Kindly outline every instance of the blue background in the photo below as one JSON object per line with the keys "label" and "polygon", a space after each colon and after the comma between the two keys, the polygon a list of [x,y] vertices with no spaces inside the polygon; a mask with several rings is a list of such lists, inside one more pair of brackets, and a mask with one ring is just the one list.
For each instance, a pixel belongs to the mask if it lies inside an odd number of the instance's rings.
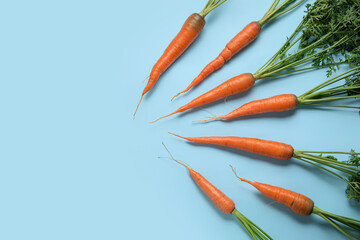
{"label": "blue background", "polygon": [[[294,112],[247,118],[237,121],[194,125],[191,120],[204,119],[209,113],[200,110],[166,119],[155,124],[147,123],[158,117],[168,113],[229,78],[244,72],[254,72],[273,55],[298,24],[305,9],[304,5],[264,27],[260,36],[254,43],[190,93],[170,102],[170,98],[189,83],[209,61],[215,57],[229,40],[249,22],[260,19],[272,1],[259,0],[247,1],[230,0],[206,17],[207,24],[197,41],[186,52],[160,79],[149,95],[145,97],[135,120],[131,118],[145,84],[144,79],[165,48],[191,13],[201,11],[206,1],[168,1],[164,0],[150,1],[67,1],[14,1],[0,3],[0,149],[0,239],[241,239],[250,239],[234,217],[223,215],[198,188],[183,167],[167,159],[158,159],[157,156],[168,156],[160,142],[165,142],[175,157],[185,161],[235,201],[238,210],[255,222],[275,239],[345,239],[342,235],[317,216],[302,217],[262,196],[254,188],[237,180],[228,165],[233,165],[242,177],[287,188],[304,194],[312,198],[317,206],[327,211],[359,219],[359,206],[347,200],[344,192],[346,184],[322,171],[303,164],[296,160],[288,162],[274,160],[242,152],[190,144],[167,134],[170,131],[187,136],[224,136],[228,135],[263,138],[292,144],[295,149],[348,151],[352,148],[359,150],[359,112],[352,110],[309,109],[301,108]],[[285,78],[258,82],[255,88],[238,97],[229,99],[230,105],[239,106],[249,101],[282,93],[301,94],[308,89],[325,80],[324,70],[319,70]],[[219,115],[232,110],[221,101],[208,108]]]}

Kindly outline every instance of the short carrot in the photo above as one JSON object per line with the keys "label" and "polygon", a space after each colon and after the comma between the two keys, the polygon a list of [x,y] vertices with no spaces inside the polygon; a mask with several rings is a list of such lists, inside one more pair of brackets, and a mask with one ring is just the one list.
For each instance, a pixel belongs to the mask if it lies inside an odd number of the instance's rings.
{"label": "short carrot", "polygon": [[[360,221],[358,220],[345,217],[326,212],[322,210],[315,206],[313,200],[301,194],[279,187],[257,182],[252,182],[245,179],[239,177],[236,173],[234,169],[232,169],[237,178],[241,179],[240,180],[250,184],[263,194],[273,200],[288,207],[293,211],[301,215],[307,216],[313,214],[317,214],[323,218],[343,234],[350,239],[359,239],[360,225]],[[358,232],[358,235],[356,235],[337,223],[337,222],[341,223],[350,228]]]}
{"label": "short carrot", "polygon": [[261,20],[252,22],[247,25],[232,39],[227,44],[220,54],[203,69],[200,73],[191,83],[186,89],[180,92],[173,97],[172,100],[179,95],[188,91],[194,86],[198,84],[204,80],[208,76],[212,73],[220,68],[235,55],[244,48],[256,39],[260,33],[263,25],[267,23],[289,11],[297,6],[303,2],[304,0],[299,1],[298,3],[287,9],[288,6],[294,2],[294,0],[286,0],[281,4],[279,5],[280,0],[274,0],[273,2]]}
{"label": "short carrot", "polygon": [[162,55],[153,67],[147,84],[143,91],[135,112],[134,117],[142,100],[144,95],[151,90],[163,72],[167,70],[177,58],[181,56],[184,52],[198,36],[202,30],[205,24],[205,16],[217,7],[227,0],[209,0],[203,10],[199,13],[194,13],[190,15],[183,25],[179,32],[167,47]]}
{"label": "short carrot", "polygon": [[[209,144],[223,146],[237,149],[281,160],[290,160],[291,158],[295,158],[304,162],[315,166],[328,172],[344,181],[348,184],[346,191],[347,197],[350,199],[355,199],[356,201],[360,201],[360,188],[358,187],[360,184],[360,154],[352,150],[349,152],[338,152],[334,151],[330,152],[322,151],[310,151],[296,150],[290,145],[278,142],[254,138],[250,138],[229,136],[221,137],[217,136],[203,137],[183,137],[173,133],[169,133],[175,136],[182,138],[191,142]],[[338,161],[334,156],[323,156],[323,154],[342,154],[347,155],[350,157],[349,161]],[[347,175],[347,179],[335,172],[329,169],[330,168],[340,171]],[[311,153],[319,154],[321,155],[315,155]]]}
{"label": "short carrot", "polygon": [[[360,17],[360,11],[354,10],[359,8],[360,3],[356,3],[355,7],[352,1],[341,2],[335,1],[316,0],[312,5],[308,4],[306,14],[291,36],[287,38],[283,46],[261,67],[253,74],[249,73],[241,74],[226,81],[220,85],[205,93],[181,107],[174,112],[158,119],[158,120],[186,110],[204,105],[247,90],[253,86],[255,81],[268,78],[273,79],[277,77],[321,68],[328,67],[328,75],[335,71],[340,64],[349,64],[350,68],[358,62],[358,47],[360,44],[360,39],[354,29],[358,30],[359,28],[357,21]],[[295,52],[291,53],[294,48],[296,48]],[[334,58],[335,54],[339,58]],[[306,66],[311,63],[311,67]],[[337,24],[340,22],[344,24]]]}
{"label": "short carrot", "polygon": [[192,178],[199,187],[209,198],[223,213],[228,214],[232,213],[244,227],[254,240],[260,239],[259,240],[273,239],[269,236],[261,229],[248,219],[235,208],[235,203],[227,196],[221,191],[212,184],[204,177],[199,173],[191,168],[190,166],[183,162],[175,159],[167,148],[163,143],[166,150],[169,154],[171,159],[187,168]]}
{"label": "short carrot", "polygon": [[[199,120],[193,122],[205,122],[213,120],[228,120],[240,117],[271,112],[282,112],[296,109],[300,105],[305,106],[328,107],[349,108],[360,109],[360,107],[343,105],[318,104],[323,102],[359,98],[360,96],[360,67],[355,67],[320,84],[298,97],[292,94],[287,94],[277,95],[269,98],[253,101],[246,104],[225,115],[213,117],[205,120]],[[322,88],[328,87],[343,80],[347,80],[344,84],[325,89]]]}

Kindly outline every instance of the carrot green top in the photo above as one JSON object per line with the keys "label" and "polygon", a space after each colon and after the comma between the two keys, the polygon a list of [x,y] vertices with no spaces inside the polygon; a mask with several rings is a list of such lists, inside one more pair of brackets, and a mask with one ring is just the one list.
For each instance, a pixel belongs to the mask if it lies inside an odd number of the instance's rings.
{"label": "carrot green top", "polygon": [[263,25],[288,12],[295,8],[303,2],[305,0],[300,0],[299,2],[294,5],[290,7],[289,6],[297,0],[286,0],[282,3],[279,5],[280,0],[274,0],[273,2],[261,20],[258,21],[260,25]]}
{"label": "carrot green top", "polygon": [[202,16],[204,19],[206,15],[219,6],[227,0],[208,0],[208,1],[204,8],[199,14],[201,16]]}
{"label": "carrot green top", "polygon": [[[360,30],[360,1],[346,0],[339,1],[317,0],[312,4],[306,4],[307,9],[306,14],[291,36],[287,38],[287,40],[277,53],[264,64],[254,75],[255,79],[271,78],[322,67],[329,67],[328,76],[335,72],[340,64],[349,64],[351,68],[360,65]],[[304,65],[311,63],[312,67],[304,67]],[[295,48],[293,53],[288,52]]]}

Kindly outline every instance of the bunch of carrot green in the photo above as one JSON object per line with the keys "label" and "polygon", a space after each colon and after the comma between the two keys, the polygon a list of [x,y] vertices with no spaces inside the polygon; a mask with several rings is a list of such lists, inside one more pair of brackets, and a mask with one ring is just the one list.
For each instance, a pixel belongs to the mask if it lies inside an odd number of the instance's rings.
{"label": "bunch of carrot green", "polygon": [[[299,73],[322,68],[328,68],[326,76],[330,78],[299,96],[292,94],[283,94],[265,99],[249,102],[228,114],[199,121],[222,120],[227,120],[255,114],[293,110],[299,105],[321,107],[330,107],[360,109],[360,107],[351,105],[346,102],[342,105],[324,104],[326,102],[353,100],[360,97],[360,1],[350,0],[315,0],[313,4],[306,4],[306,14],[295,30],[276,53],[262,66],[254,73],[243,73],[228,80],[211,90],[198,97],[171,113],[154,121],[197,107],[240,93],[249,89],[260,79],[273,79]],[[346,191],[348,198],[360,202],[360,153],[353,150],[348,152],[336,151],[314,151],[296,150],[288,144],[260,139],[228,136],[224,137],[184,137],[171,133],[176,136],[192,142],[217,145],[234,148],[269,157],[284,160],[297,159],[317,167],[348,183]],[[188,91],[201,82],[212,73],[219,69],[237,53],[256,39],[264,25],[290,11],[306,0],[274,0],[265,14],[259,21],[251,22],[230,41],[216,58],[207,65],[186,89],[175,95],[172,100],[179,95]],[[349,239],[359,239],[360,227],[360,221],[327,212],[316,207],[311,199],[301,194],[285,189],[240,178],[233,169],[236,176],[242,181],[249,183],[266,196],[288,207],[298,214],[305,215],[316,214],[324,219]],[[160,76],[189,46],[197,37],[205,25],[205,16],[227,0],[208,0],[207,4],[199,14],[195,13],[188,18],[180,31],[167,48],[152,69],[148,83],[142,93],[140,101],[136,109],[134,116],[144,96],[154,85]],[[200,174],[183,162],[175,159],[164,145],[169,154],[171,159],[187,168],[192,178],[200,188],[224,214],[233,214],[246,230],[252,239],[272,239],[268,234],[238,211],[233,201],[208,181]],[[333,73],[339,70],[341,65],[349,65],[350,69],[336,76],[330,77]],[[349,156],[348,161],[339,161],[333,154]]]}

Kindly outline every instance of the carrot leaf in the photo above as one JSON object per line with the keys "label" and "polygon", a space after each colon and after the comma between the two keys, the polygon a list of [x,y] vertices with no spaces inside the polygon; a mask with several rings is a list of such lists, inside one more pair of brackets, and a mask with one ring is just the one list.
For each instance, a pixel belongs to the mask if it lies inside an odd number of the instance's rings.
{"label": "carrot leaf", "polygon": [[340,64],[347,64],[351,67],[359,66],[360,62],[360,1],[348,0],[317,0],[312,4],[306,4],[306,14],[298,26],[290,37],[286,41],[279,51],[254,74],[255,79],[269,78],[274,77],[289,71],[293,72],[296,67],[311,64],[314,68],[328,67],[328,76],[338,70]]}

